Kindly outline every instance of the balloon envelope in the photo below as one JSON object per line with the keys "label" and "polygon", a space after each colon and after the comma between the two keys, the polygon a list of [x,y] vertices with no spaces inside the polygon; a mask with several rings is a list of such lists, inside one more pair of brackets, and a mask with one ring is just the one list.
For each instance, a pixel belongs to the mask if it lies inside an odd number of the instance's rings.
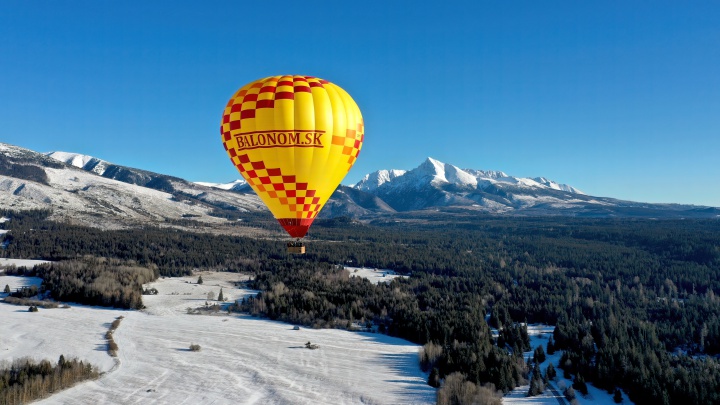
{"label": "balloon envelope", "polygon": [[316,77],[295,75],[291,76],[272,76],[249,83],[238,90],[229,101],[223,114],[221,132],[223,144],[233,164],[290,235],[299,238],[304,236],[316,216],[357,159],[364,140],[364,126],[360,110],[348,93],[336,85]]}

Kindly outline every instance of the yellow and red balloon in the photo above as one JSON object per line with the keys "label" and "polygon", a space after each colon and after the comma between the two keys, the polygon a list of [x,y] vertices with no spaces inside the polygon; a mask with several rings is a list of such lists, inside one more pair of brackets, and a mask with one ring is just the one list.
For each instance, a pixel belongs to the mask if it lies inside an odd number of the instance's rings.
{"label": "yellow and red balloon", "polygon": [[223,144],[234,165],[291,237],[303,238],[316,216],[357,159],[364,140],[364,126],[360,110],[350,95],[337,85],[312,76],[270,76],[250,83],[240,88],[229,101],[223,114],[221,132]]}

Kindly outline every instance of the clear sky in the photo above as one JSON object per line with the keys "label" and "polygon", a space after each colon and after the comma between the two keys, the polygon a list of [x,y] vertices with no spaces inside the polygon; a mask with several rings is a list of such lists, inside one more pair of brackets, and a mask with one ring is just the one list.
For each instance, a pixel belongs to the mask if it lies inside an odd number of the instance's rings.
{"label": "clear sky", "polygon": [[367,173],[381,169],[413,169],[429,156],[463,168],[501,170],[514,176],[545,177],[571,185],[593,195],[648,202],[672,202],[720,206],[720,1],[639,1],[355,1],[48,1],[4,0],[0,3],[0,141],[43,152],[59,150],[87,154],[116,163],[199,181],[227,182],[240,177],[224,152],[218,131],[224,104],[239,87],[251,81],[275,74],[306,74],[332,81],[349,92],[362,110],[366,128],[365,142],[360,157],[344,182],[351,185]]}

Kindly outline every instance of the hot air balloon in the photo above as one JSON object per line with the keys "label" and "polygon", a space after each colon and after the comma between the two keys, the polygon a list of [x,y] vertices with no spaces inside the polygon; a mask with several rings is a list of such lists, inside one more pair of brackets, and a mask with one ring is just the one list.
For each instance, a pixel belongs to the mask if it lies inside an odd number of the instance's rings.
{"label": "hot air balloon", "polygon": [[300,241],[306,234],[313,221],[328,199],[356,161],[364,141],[364,124],[359,108],[347,92],[335,84],[313,76],[287,75],[266,77],[243,86],[229,100],[222,116],[221,133],[223,144],[233,164],[291,237],[298,240],[288,243],[288,251],[296,253],[304,253],[304,247]]}

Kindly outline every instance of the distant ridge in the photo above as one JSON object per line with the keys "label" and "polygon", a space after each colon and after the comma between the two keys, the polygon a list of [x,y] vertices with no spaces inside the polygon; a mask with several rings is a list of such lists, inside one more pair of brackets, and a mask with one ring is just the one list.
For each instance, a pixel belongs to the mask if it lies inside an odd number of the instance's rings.
{"label": "distant ridge", "polygon": [[[16,146],[0,143],[0,206],[12,209],[51,208],[54,216],[93,226],[112,228],[170,223],[188,219],[208,227],[229,225],[256,212],[269,217],[269,212],[243,179],[226,183],[191,182],[172,176],[114,164],[98,158],[78,153],[64,152],[39,153]],[[321,218],[346,217],[363,220],[400,215],[424,218],[428,216],[490,214],[536,216],[560,215],[582,217],[685,218],[720,218],[720,208],[678,204],[648,204],[587,195],[575,187],[542,177],[527,178],[511,176],[501,171],[465,169],[427,157],[417,168],[409,170],[384,169],[365,175],[357,184],[338,188],[320,213]]]}
{"label": "distant ridge", "polygon": [[619,200],[611,198],[590,196],[575,187],[542,177],[528,178],[511,176],[501,171],[464,169],[429,157],[413,170],[400,170],[384,169],[368,174],[352,187],[378,197],[397,212],[407,212],[425,210],[437,211],[439,215],[448,208],[499,214],[526,215],[560,215],[584,217],[648,217],[653,218],[676,217],[720,217],[720,211],[716,208],[677,204],[650,204]]}

